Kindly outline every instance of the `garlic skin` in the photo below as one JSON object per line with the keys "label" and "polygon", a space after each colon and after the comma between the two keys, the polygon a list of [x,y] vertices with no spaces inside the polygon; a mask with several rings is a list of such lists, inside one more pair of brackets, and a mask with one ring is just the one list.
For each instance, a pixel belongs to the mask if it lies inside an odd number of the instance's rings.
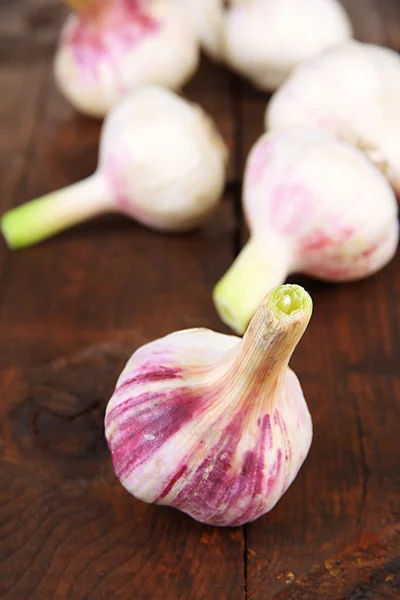
{"label": "garlic skin", "polygon": [[315,126],[350,142],[366,152],[371,159],[385,174],[400,197],[400,116],[399,112],[400,98],[400,58],[395,51],[379,46],[353,41],[348,41],[326,51],[299,66],[283,86],[273,97],[266,111],[265,124],[267,129],[272,130],[282,129],[300,125]]}
{"label": "garlic skin", "polygon": [[225,40],[225,61],[235,71],[251,80],[258,88],[268,91],[276,90],[301,62],[317,54],[326,48],[352,37],[352,26],[341,4],[335,0],[271,0],[235,0],[226,15],[224,36]]}
{"label": "garlic skin", "polygon": [[224,23],[225,15],[224,0],[169,0],[179,3],[187,9],[199,36],[203,50],[209,58],[215,61],[220,61],[222,56],[223,48]]}
{"label": "garlic skin", "polygon": [[33,244],[87,219],[109,212],[119,212],[157,230],[171,232],[187,231],[202,224],[218,205],[224,189],[226,174],[227,152],[224,144],[212,121],[201,108],[188,102],[171,91],[155,86],[146,86],[131,92],[108,116],[103,127],[100,145],[99,167],[94,174],[81,182],[39,198],[6,213],[1,220],[1,230],[10,248],[19,248]]}
{"label": "garlic skin", "polygon": [[397,200],[387,180],[362,152],[347,143],[316,129],[296,128],[264,134],[252,148],[247,161],[244,180],[243,209],[252,235],[233,264],[214,289],[214,302],[222,320],[237,333],[242,334],[261,300],[268,291],[283,282],[290,273],[301,273],[324,280],[337,282],[357,280],[373,274],[389,262],[396,251],[399,233]]}
{"label": "garlic skin", "polygon": [[201,522],[219,526],[238,526],[254,520],[271,510],[293,481],[307,455],[312,439],[312,423],[300,384],[294,372],[287,366],[292,353],[307,326],[312,310],[311,297],[300,286],[282,286],[272,292],[264,299],[243,339],[202,329],[180,331],[143,346],[132,355],[121,375],[106,411],[105,432],[117,477],[129,492],[144,502],[173,506]]}
{"label": "garlic skin", "polygon": [[184,85],[193,75],[198,68],[200,50],[197,35],[190,18],[179,6],[170,5],[164,0],[104,0],[100,2],[92,0],[77,0],[78,12],[69,17],[63,28],[55,58],[54,67],[55,78],[60,90],[78,111],[94,117],[102,117],[126,95],[139,85],[154,84],[175,90]]}

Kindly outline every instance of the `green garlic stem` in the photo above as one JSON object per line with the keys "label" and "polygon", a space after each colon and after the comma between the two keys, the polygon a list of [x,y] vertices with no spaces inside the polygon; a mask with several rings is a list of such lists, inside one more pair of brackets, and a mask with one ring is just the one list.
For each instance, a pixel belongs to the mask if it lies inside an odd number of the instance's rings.
{"label": "green garlic stem", "polygon": [[37,243],[61,231],[98,215],[114,210],[114,205],[108,191],[107,184],[101,176],[95,174],[85,180],[31,201],[5,213],[0,222],[0,227],[8,246],[13,249],[23,248]]}
{"label": "green garlic stem", "polygon": [[230,268],[215,287],[213,297],[218,312],[223,322],[232,328],[235,333],[242,335],[261,302],[269,291],[284,282],[290,270],[290,261],[288,249],[284,247],[281,240],[275,239],[266,244],[264,240],[261,245],[253,236],[244,247]]}
{"label": "green garlic stem", "polygon": [[243,337],[239,358],[235,363],[242,362],[241,372],[245,372],[248,380],[252,380],[256,377],[260,380],[270,379],[272,385],[276,384],[272,374],[280,375],[287,366],[292,355],[310,320],[313,306],[311,296],[299,285],[285,284],[271,290],[259,305]]}

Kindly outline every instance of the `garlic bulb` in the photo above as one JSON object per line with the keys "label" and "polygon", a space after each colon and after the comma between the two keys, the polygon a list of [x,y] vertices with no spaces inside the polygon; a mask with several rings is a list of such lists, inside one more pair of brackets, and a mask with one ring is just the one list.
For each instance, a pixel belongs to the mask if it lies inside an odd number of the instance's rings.
{"label": "garlic bulb", "polygon": [[225,43],[225,59],[231,68],[249,79],[258,87],[265,90],[274,90],[279,87],[297,65],[302,61],[315,55],[325,48],[343,41],[352,36],[351,24],[341,4],[335,0],[270,0],[235,0],[231,9],[227,12],[224,31]]}
{"label": "garlic bulb", "polygon": [[156,86],[146,86],[136,90],[111,112],[104,123],[100,146],[99,166],[96,172],[85,180],[30,202],[6,213],[1,220],[1,228],[9,247],[18,248],[33,244],[82,221],[106,212],[121,212],[154,229],[168,231],[184,231],[202,224],[217,206],[224,188],[227,154],[223,141],[208,116],[197,106],[186,101],[170,91]]}
{"label": "garlic bulb", "polygon": [[105,431],[116,474],[125,488],[140,500],[176,507],[201,522],[222,526],[236,526],[254,520],[273,508],[295,478],[308,452],[312,437],[312,423],[298,379],[288,365],[292,353],[307,326],[312,310],[311,298],[300,286],[285,285],[271,292],[262,303],[243,339],[218,333],[205,329],[192,329],[174,333],[144,346],[133,354],[121,375],[106,411]]}
{"label": "garlic bulb", "polygon": [[394,193],[385,178],[361,152],[346,142],[338,140],[316,129],[299,128],[264,134],[252,148],[246,166],[243,203],[246,218],[251,231],[251,237],[231,267],[214,289],[214,300],[221,319],[239,333],[243,332],[261,300],[270,289],[283,282],[290,273],[300,272],[328,281],[350,281],[368,276],[384,266],[394,255],[398,241],[397,203]]}
{"label": "garlic bulb", "polygon": [[165,0],[66,0],[77,12],[69,17],[63,29],[55,59],[55,75],[59,88],[76,109],[91,116],[102,117],[124,96],[134,88],[143,84],[156,84],[173,89],[178,89],[189,80],[197,69],[199,58],[199,44],[196,31],[186,12],[178,6],[169,5]]}
{"label": "garlic bulb", "polygon": [[349,141],[367,153],[372,161],[384,170],[395,190],[400,196],[400,111],[400,56],[390,49],[354,41],[349,41],[323,52],[318,56],[301,64],[284,85],[273,97],[266,114],[266,128],[271,129],[280,129],[300,124],[305,125],[316,126]]}
{"label": "garlic bulb", "polygon": [[223,37],[225,10],[224,9],[224,0],[170,0],[178,3],[187,8],[197,31],[203,48],[206,54],[214,60],[220,61],[223,49]]}

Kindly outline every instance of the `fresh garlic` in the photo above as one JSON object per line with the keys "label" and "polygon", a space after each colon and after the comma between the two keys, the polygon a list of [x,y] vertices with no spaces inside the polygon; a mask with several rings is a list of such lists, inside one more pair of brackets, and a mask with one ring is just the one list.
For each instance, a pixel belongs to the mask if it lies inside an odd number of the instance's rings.
{"label": "fresh garlic", "polygon": [[121,212],[154,229],[168,231],[186,231],[203,223],[217,206],[224,189],[227,153],[224,143],[209,117],[196,105],[191,104],[170,91],[156,86],[146,86],[132,92],[109,115],[104,123],[100,147],[99,167],[93,175],[78,183],[42,197],[7,212],[1,220],[1,228],[9,247],[19,248],[33,244],[80,222],[106,212]]}
{"label": "fresh garlic", "polygon": [[197,31],[203,48],[206,54],[211,58],[218,61],[221,59],[223,48],[223,37],[225,10],[224,9],[224,0],[169,0],[175,2],[188,9],[190,17],[192,18],[193,24]]}
{"label": "fresh garlic", "polygon": [[240,74],[248,78],[258,87],[265,90],[274,90],[279,87],[298,64],[302,61],[317,54],[322,50],[334,44],[344,41],[352,36],[352,26],[341,4],[335,0],[234,0],[226,16],[224,29],[225,59],[229,66]]}
{"label": "fresh garlic", "polygon": [[290,273],[299,272],[328,281],[351,281],[371,275],[385,265],[394,256],[398,241],[397,201],[389,183],[364,154],[347,143],[316,129],[298,128],[263,135],[251,150],[246,166],[243,203],[246,218],[251,231],[251,237],[231,267],[214,289],[214,301],[222,320],[238,333],[243,332],[261,300],[269,290],[283,282]]}
{"label": "fresh garlic", "polygon": [[299,66],[280,90],[273,97],[266,112],[266,127],[273,130],[300,125],[316,126],[324,130],[349,141],[367,153],[371,160],[384,171],[400,197],[400,111],[400,58],[397,53],[387,48],[353,41],[348,41],[324,52]]}
{"label": "fresh garlic", "polygon": [[77,12],[69,17],[63,29],[55,59],[55,75],[59,88],[76,109],[91,116],[102,117],[124,96],[137,86],[145,84],[155,84],[172,89],[178,89],[190,79],[198,67],[199,57],[199,41],[191,20],[179,6],[170,5],[164,0],[66,0]]}
{"label": "fresh garlic", "polygon": [[237,526],[253,520],[271,510],[293,481],[307,455],[312,439],[312,422],[298,379],[288,365],[289,359],[306,328],[312,312],[311,298],[301,286],[284,285],[271,292],[260,305],[243,339],[218,333],[205,329],[192,329],[174,333],[144,346],[133,354],[121,375],[106,411],[105,431],[116,474],[125,488],[142,501],[173,506],[203,523],[221,526]]}

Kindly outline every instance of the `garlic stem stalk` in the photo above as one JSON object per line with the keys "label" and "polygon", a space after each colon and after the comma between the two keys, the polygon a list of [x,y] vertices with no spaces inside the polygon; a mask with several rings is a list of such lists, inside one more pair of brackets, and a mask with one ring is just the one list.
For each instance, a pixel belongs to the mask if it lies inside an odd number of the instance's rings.
{"label": "garlic stem stalk", "polygon": [[98,215],[115,210],[111,194],[108,194],[108,186],[101,175],[95,174],[82,181],[66,187],[58,191],[45,195],[20,206],[5,213],[0,222],[0,227],[9,247],[15,249],[27,247],[45,239],[61,231]]}
{"label": "garlic stem stalk", "polygon": [[312,301],[310,295],[299,285],[285,284],[274,289],[263,299],[249,325],[238,348],[239,353],[229,371],[229,376],[232,387],[239,397],[245,397],[251,388],[251,398],[256,397],[257,390],[263,388],[268,384],[272,392],[277,385],[280,375],[284,376],[291,357],[309,322],[312,312]]}
{"label": "garlic stem stalk", "polygon": [[243,334],[254,313],[268,291],[284,282],[290,270],[291,260],[290,245],[286,244],[277,236],[271,235],[267,247],[264,239],[261,244],[255,236],[250,238],[230,268],[216,286],[214,290],[213,296],[216,307],[221,319],[239,335]]}

